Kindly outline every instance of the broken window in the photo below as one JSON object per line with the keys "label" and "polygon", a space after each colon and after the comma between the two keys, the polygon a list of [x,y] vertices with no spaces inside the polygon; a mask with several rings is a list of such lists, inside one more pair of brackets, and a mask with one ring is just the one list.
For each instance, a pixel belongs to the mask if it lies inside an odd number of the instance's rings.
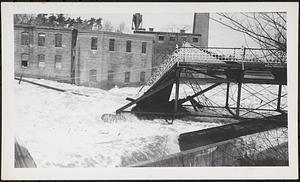
{"label": "broken window", "polygon": [[29,33],[27,32],[22,32],[21,35],[21,45],[29,45]]}
{"label": "broken window", "polygon": [[113,72],[112,70],[111,70],[109,71],[108,72],[108,81],[113,81],[113,75],[114,77]]}
{"label": "broken window", "polygon": [[130,72],[125,72],[125,78],[124,82],[127,83],[130,81]]}
{"label": "broken window", "polygon": [[29,67],[28,66],[29,59],[29,55],[25,53],[24,52],[21,56],[21,66],[25,68]]}
{"label": "broken window", "polygon": [[62,34],[55,34],[55,47],[62,47]]}
{"label": "broken window", "polygon": [[97,50],[97,37],[92,37],[91,40],[91,49],[93,50]]}
{"label": "broken window", "polygon": [[39,33],[38,36],[38,46],[45,46],[45,35],[46,37],[45,33]]}
{"label": "broken window", "polygon": [[142,53],[146,53],[146,49],[147,43],[146,42],[142,42]]}
{"label": "broken window", "polygon": [[60,69],[62,68],[62,56],[60,55],[55,55],[55,68]]}
{"label": "broken window", "polygon": [[126,42],[126,52],[131,52],[131,41],[129,40],[127,41]]}
{"label": "broken window", "polygon": [[145,82],[145,72],[143,70],[140,74],[140,82]]}
{"label": "broken window", "polygon": [[89,81],[94,82],[98,81],[97,80],[97,70],[93,69],[89,71]]}
{"label": "broken window", "polygon": [[115,39],[109,39],[109,51],[114,51],[114,49]]}
{"label": "broken window", "polygon": [[39,54],[38,57],[38,67],[42,68],[45,67],[45,55],[43,54]]}

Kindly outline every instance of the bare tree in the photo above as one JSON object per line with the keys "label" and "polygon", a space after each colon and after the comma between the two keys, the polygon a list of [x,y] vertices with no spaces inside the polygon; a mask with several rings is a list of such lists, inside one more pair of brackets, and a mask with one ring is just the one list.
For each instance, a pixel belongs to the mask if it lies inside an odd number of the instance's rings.
{"label": "bare tree", "polygon": [[286,54],[287,45],[286,42],[287,31],[286,26],[287,21],[286,18],[286,13],[282,12],[255,12],[253,13],[217,13],[218,17],[215,18],[211,17],[211,19],[219,23],[236,31],[240,32],[249,37],[255,42],[263,49],[268,49],[268,52],[263,54],[266,56],[271,56],[275,59],[279,60],[284,61]]}
{"label": "bare tree", "polygon": [[125,23],[123,22],[121,23],[120,23],[116,29],[116,32],[120,32],[120,33],[124,32],[125,28]]}
{"label": "bare tree", "polygon": [[102,30],[105,31],[113,31],[114,28],[111,22],[109,21],[105,21],[103,24]]}

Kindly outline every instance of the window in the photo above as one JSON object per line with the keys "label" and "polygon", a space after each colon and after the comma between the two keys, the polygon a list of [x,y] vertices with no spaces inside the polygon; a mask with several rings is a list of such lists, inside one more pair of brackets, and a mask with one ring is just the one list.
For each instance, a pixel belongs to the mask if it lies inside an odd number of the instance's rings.
{"label": "window", "polygon": [[55,68],[60,69],[62,68],[62,56],[60,55],[55,55]]}
{"label": "window", "polygon": [[170,41],[175,41],[175,37],[173,36],[171,36],[170,39]]}
{"label": "window", "polygon": [[125,78],[124,82],[127,83],[130,81],[130,72],[125,72]]}
{"label": "window", "polygon": [[108,71],[108,81],[113,81],[113,71],[109,70],[111,71]]}
{"label": "window", "polygon": [[197,37],[193,37],[193,42],[198,42],[198,38]]}
{"label": "window", "polygon": [[145,82],[145,72],[143,70],[140,74],[140,82]]}
{"label": "window", "polygon": [[146,53],[147,42],[146,44],[146,42],[142,42],[142,53]]}
{"label": "window", "polygon": [[93,69],[89,71],[89,81],[92,82],[96,82],[97,80],[97,70]]}
{"label": "window", "polygon": [[28,66],[29,59],[29,55],[24,53],[21,55],[21,66],[25,68],[29,67]]}
{"label": "window", "polygon": [[38,36],[38,46],[45,46],[45,33],[39,33]]}
{"label": "window", "polygon": [[21,45],[29,45],[29,33],[27,32],[22,32],[21,35]]}
{"label": "window", "polygon": [[55,47],[62,47],[62,34],[55,34]]}
{"label": "window", "polygon": [[129,40],[127,41],[126,42],[126,52],[131,52],[131,41]]}
{"label": "window", "polygon": [[164,36],[159,36],[158,39],[160,41],[164,41]]}
{"label": "window", "polygon": [[45,55],[41,54],[39,54],[38,57],[38,67],[42,68],[45,67]]}
{"label": "window", "polygon": [[97,50],[97,38],[96,37],[92,37],[91,40],[91,50]]}
{"label": "window", "polygon": [[114,49],[115,39],[109,39],[109,51],[114,51]]}

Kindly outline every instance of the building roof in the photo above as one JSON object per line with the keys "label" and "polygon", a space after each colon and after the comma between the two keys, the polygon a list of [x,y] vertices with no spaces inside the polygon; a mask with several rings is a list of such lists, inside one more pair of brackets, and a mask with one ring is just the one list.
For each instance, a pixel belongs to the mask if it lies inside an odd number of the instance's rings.
{"label": "building roof", "polygon": [[170,32],[154,31],[147,31],[139,30],[135,30],[134,33],[150,34],[166,34],[181,35],[188,35],[197,36],[201,36],[201,34],[186,33],[174,32]]}
{"label": "building roof", "polygon": [[[102,31],[95,31],[91,30],[77,29],[79,34],[81,33],[94,34],[108,34],[114,36],[120,36],[125,37],[123,36],[134,38],[140,38],[144,39],[153,40],[153,38],[145,35],[129,34],[116,32]],[[15,24],[14,27],[17,28],[26,28],[24,27],[30,28],[43,29],[54,30],[71,31],[72,31],[73,28],[59,27],[41,26],[32,25],[26,24]]]}
{"label": "building roof", "polygon": [[64,27],[58,27],[44,26],[40,26],[25,24],[15,24],[14,27],[17,28],[33,28],[42,29],[57,30],[61,30],[70,31],[73,29]]}

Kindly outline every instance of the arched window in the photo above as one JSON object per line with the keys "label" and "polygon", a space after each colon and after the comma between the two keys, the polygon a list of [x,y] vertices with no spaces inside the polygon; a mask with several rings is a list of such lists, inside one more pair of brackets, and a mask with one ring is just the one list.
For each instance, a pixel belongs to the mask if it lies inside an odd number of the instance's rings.
{"label": "arched window", "polygon": [[29,55],[25,53],[24,52],[21,56],[21,66],[25,68],[28,67],[29,57]]}
{"label": "arched window", "polygon": [[89,81],[96,82],[97,80],[97,70],[93,69],[89,71]]}

